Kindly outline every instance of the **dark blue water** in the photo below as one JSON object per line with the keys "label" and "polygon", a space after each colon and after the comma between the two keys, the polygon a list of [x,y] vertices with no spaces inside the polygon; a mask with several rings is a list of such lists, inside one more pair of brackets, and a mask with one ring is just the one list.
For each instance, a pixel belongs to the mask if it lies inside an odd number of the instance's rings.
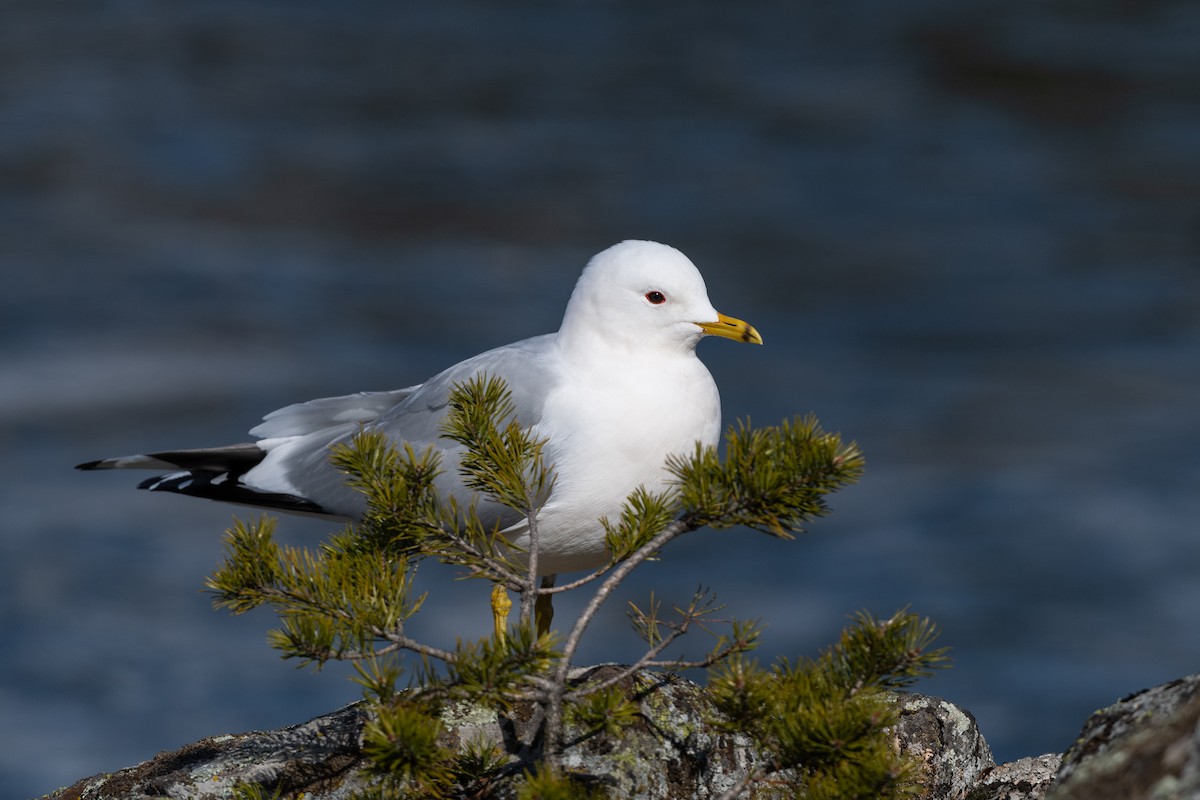
{"label": "dark blue water", "polygon": [[[9,4],[0,27],[0,617],[0,786],[5,796],[32,796],[91,773],[121,768],[206,735],[295,724],[357,698],[344,670],[296,671],[263,644],[270,616],[227,617],[201,591],[233,511],[211,503],[134,492],[135,475],[73,473],[74,462],[127,452],[238,441],[265,411],[310,397],[407,385],[484,348],[554,329],[576,274],[589,255],[622,238],[653,238],[681,247],[704,271],[716,307],[755,323],[768,342],[763,349],[710,340],[700,348],[721,386],[726,415],[766,423],[811,411],[866,450],[868,473],[805,538],[788,544],[745,532],[699,532],[640,573],[626,595],[686,598],[702,582],[739,614],[768,622],[762,658],[814,654],[861,607],[882,615],[906,605],[940,622],[957,664],[920,687],[971,709],[1000,760],[1067,748],[1089,712],[1129,692],[1200,669],[1200,369],[1200,6],[1182,2],[926,2],[641,5],[636,3],[388,4],[202,2],[175,9],[149,2]],[[441,642],[486,631],[486,589],[428,567],[425,634]],[[626,660],[636,649],[617,603],[595,627],[585,660]],[[312,545],[327,531],[319,522],[286,520],[285,538]]]}

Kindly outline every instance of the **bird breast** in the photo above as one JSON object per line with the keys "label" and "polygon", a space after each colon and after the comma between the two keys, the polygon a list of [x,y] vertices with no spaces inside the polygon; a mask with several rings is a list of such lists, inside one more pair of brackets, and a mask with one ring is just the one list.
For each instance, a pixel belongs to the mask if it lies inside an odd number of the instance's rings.
{"label": "bird breast", "polygon": [[719,394],[708,370],[694,357],[662,363],[629,363],[617,374],[597,375],[585,370],[562,383],[548,396],[537,432],[548,439],[545,455],[556,476],[551,498],[539,516],[543,529],[561,527],[579,535],[599,529],[598,517],[619,515],[623,501],[638,486],[661,491],[670,481],[664,466],[669,454],[690,455],[697,442],[708,445],[716,442],[720,425]]}

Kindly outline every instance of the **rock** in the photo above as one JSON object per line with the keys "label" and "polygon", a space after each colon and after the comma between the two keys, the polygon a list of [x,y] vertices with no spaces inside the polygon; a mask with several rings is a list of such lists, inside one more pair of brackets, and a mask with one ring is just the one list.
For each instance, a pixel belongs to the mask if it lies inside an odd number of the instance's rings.
{"label": "rock", "polygon": [[996,766],[982,773],[977,783],[963,800],[1043,800],[1057,773],[1062,757],[1058,754],[1045,754],[1040,756],[1024,758]]}
{"label": "rock", "polygon": [[48,800],[138,800],[163,797],[182,798],[229,798],[238,783],[282,788],[281,797],[299,797],[343,800],[366,785],[357,775],[361,762],[361,736],[367,717],[358,703],[298,725],[275,731],[209,737],[130,768],[81,780],[48,796]]}
{"label": "rock", "polygon": [[[926,800],[1200,800],[1200,673],[1128,697],[1092,715],[1067,755],[1046,754],[997,766],[970,713],[940,698],[896,694],[902,713],[894,731],[896,748],[919,758],[925,767]],[[238,783],[264,786],[268,797],[343,800],[368,787],[361,748],[362,732],[367,719],[363,705],[356,704],[300,725],[279,730],[212,737],[119,772],[86,778],[49,796],[49,800],[130,800],[166,796],[187,800],[230,797]],[[703,688],[674,674],[644,671],[624,680],[623,689],[640,704],[641,719],[618,737],[583,736],[568,753],[564,766],[590,775],[615,798],[715,798],[757,766],[757,755],[746,737],[712,729],[713,712]],[[445,745],[458,748],[476,740],[498,745],[510,758],[509,774],[486,787],[487,797],[503,800],[515,795],[515,782],[507,777],[520,774],[530,755],[522,743],[532,741],[534,720],[529,708],[504,718],[475,706],[460,705],[444,711]],[[576,679],[602,679],[623,669],[614,664],[577,671]]]}
{"label": "rock", "polygon": [[[711,722],[715,714],[702,686],[674,674],[642,671],[622,683],[626,694],[640,704],[641,720],[624,730],[619,738],[598,735],[581,737],[563,758],[564,769],[590,775],[615,798],[716,798],[757,765],[756,753],[747,737],[714,730]],[[472,705],[450,709],[442,716],[452,742],[460,746],[472,740],[493,743],[519,758],[528,754],[516,750],[513,743],[534,741],[533,714],[519,711],[502,720],[496,714]],[[625,669],[617,665],[605,665],[572,672],[573,680],[602,680]],[[492,788],[498,798],[515,796],[512,781]],[[579,735],[568,730],[568,739]]]}
{"label": "rock", "polygon": [[1176,800],[1200,797],[1200,673],[1137,693],[1093,714],[1086,723],[1076,743],[1065,755],[1054,785],[1046,796],[1047,800],[1133,800],[1137,798]]}
{"label": "rock", "polygon": [[979,731],[974,718],[970,713],[940,698],[917,695],[901,695],[901,714],[896,733],[896,743],[899,751],[916,756],[925,766],[924,782],[927,788],[922,797],[958,800],[975,784],[980,774],[994,767],[994,761],[989,747]]}
{"label": "rock", "polygon": [[[369,785],[362,773],[361,737],[367,715],[358,703],[297,726],[279,730],[212,737],[119,772],[86,778],[49,796],[49,800],[130,800],[165,796],[187,800],[230,797],[236,784],[256,784],[283,798],[314,800],[344,800]],[[715,798],[757,765],[757,755],[746,737],[714,730],[711,721],[714,713],[702,686],[672,674],[643,671],[626,680],[623,687],[641,706],[641,719],[617,738],[597,735],[581,739],[568,753],[564,766],[591,774],[614,798]],[[929,800],[958,800],[979,774],[992,766],[991,754],[968,713],[941,699],[899,694],[903,709],[895,734],[898,748],[921,756],[930,778]],[[474,706],[455,706],[445,711],[446,744],[457,746],[480,740],[497,744],[510,754],[516,775],[528,755],[518,743],[531,741],[532,714],[518,712],[504,718]],[[513,781],[500,780],[488,788],[491,797],[503,798],[515,795]],[[579,678],[602,678],[622,669],[612,664],[580,671]]]}

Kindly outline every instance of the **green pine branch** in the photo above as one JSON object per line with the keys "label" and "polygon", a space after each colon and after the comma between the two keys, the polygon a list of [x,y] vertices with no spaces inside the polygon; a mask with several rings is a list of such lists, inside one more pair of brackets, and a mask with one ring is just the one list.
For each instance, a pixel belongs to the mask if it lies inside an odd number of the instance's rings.
{"label": "green pine branch", "polygon": [[452,391],[449,398],[450,411],[443,426],[443,436],[466,447],[459,469],[467,486],[527,516],[532,516],[548,496],[553,483],[551,472],[543,464],[542,453],[546,440],[537,438],[517,423],[510,391],[501,379],[481,375],[470,379]]}
{"label": "green pine branch", "polygon": [[[815,659],[792,662],[782,658],[767,672],[743,657],[732,658],[715,667],[708,686],[717,708],[726,715],[725,725],[732,730],[748,732],[768,757],[761,776],[790,769],[801,774],[805,797],[811,800],[849,800],[853,798],[903,798],[916,792],[914,768],[895,752],[880,732],[895,725],[898,713],[886,690],[905,686],[946,664],[947,650],[932,647],[938,631],[930,621],[902,610],[887,620],[877,620],[865,612],[857,615],[855,624],[844,631],[839,641]],[[744,787],[731,789],[725,796],[733,799]]]}
{"label": "green pine branch", "polygon": [[748,419],[728,428],[725,437],[726,455],[722,461],[714,447],[697,446],[690,459],[672,455],[666,467],[678,480],[681,505],[689,525],[721,529],[739,525],[787,539],[802,531],[808,522],[829,512],[824,498],[832,492],[859,479],[866,463],[855,443],[844,444],[838,435],[824,432],[813,416],[784,421],[778,426],[751,428]]}
{"label": "green pine branch", "polygon": [[[687,603],[666,605],[652,595],[645,605],[628,604],[628,617],[645,650],[634,663],[602,680],[574,684],[569,674],[587,627],[632,571],[675,539],[701,527],[746,527],[788,540],[828,510],[827,496],[862,475],[863,458],[855,445],[823,431],[812,416],[756,429],[741,421],[726,432],[724,458],[713,447],[698,447],[690,457],[672,457],[665,466],[676,481],[666,492],[634,491],[617,518],[598,520],[612,556],[608,564],[561,586],[543,586],[537,577],[538,512],[554,485],[553,467],[545,462],[545,442],[517,424],[510,394],[501,380],[480,376],[451,392],[443,434],[463,449],[458,468],[465,486],[523,516],[530,546],[520,553],[496,530],[482,524],[471,505],[438,496],[433,486],[444,464],[436,450],[417,451],[378,432],[362,431],[332,453],[332,461],[367,499],[364,519],[314,550],[282,546],[274,540],[274,520],[239,522],[226,535],[226,558],[208,580],[216,604],[238,614],[263,605],[274,609],[281,622],[270,643],[286,657],[320,665],[332,659],[352,662],[374,717],[363,740],[381,797],[479,795],[514,767],[483,745],[455,752],[441,746],[439,712],[447,703],[467,701],[508,714],[523,702],[535,707],[541,757],[525,777],[519,794],[530,797],[592,796],[598,789],[562,768],[562,757],[583,735],[615,735],[638,718],[638,709],[620,688],[641,669],[710,668],[710,691],[727,727],[750,733],[766,758],[728,797],[779,775],[800,775],[803,795],[812,798],[903,797],[912,786],[912,768],[892,752],[885,731],[895,718],[885,692],[908,685],[942,663],[945,652],[931,648],[935,627],[905,611],[881,622],[863,614],[819,657],[760,669],[748,658],[762,631],[759,623],[717,618],[716,596],[700,588]],[[522,618],[503,636],[460,642],[450,651],[408,637],[405,626],[427,599],[412,588],[413,571],[424,557],[458,566],[467,575],[521,592]],[[578,617],[562,630],[538,637],[531,613],[537,599],[582,590],[588,597]],[[710,639],[709,648],[691,657],[673,654],[694,633]],[[405,656],[416,659],[414,669],[405,670]]]}

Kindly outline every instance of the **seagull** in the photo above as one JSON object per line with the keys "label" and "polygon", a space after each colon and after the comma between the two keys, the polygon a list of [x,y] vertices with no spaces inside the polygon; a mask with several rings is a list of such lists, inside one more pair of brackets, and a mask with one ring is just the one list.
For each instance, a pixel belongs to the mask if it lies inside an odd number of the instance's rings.
{"label": "seagull", "polygon": [[[618,518],[626,498],[639,486],[651,491],[664,491],[673,479],[665,468],[669,456],[688,456],[698,445],[716,445],[721,423],[719,393],[712,376],[694,352],[699,340],[708,335],[761,345],[763,340],[753,325],[718,312],[710,302],[701,273],[681,251],[657,242],[627,240],[598,253],[587,263],[570,296],[559,330],[492,349],[457,363],[423,383],[392,391],[363,392],[294,404],[269,413],[249,432],[257,440],[220,447],[163,451],[91,461],[76,466],[80,470],[149,469],[167,472],[142,482],[138,487],[281,511],[353,521],[362,518],[367,500],[330,461],[330,451],[362,430],[382,432],[397,444],[408,443],[418,453],[430,447],[441,454],[443,470],[433,485],[440,497],[452,496],[464,506],[472,501],[484,526],[501,531],[518,561],[528,550],[528,521],[522,514],[466,487],[457,467],[466,447],[441,436],[451,389],[476,376],[500,377],[508,384],[517,423],[545,441],[542,456],[555,473],[551,491],[536,514],[538,530],[538,570],[544,586],[552,586],[556,573],[597,568],[611,559],[600,518]],[[500,584],[492,592],[496,633],[503,636],[509,602]],[[538,617],[539,631],[549,626],[549,615]]]}

